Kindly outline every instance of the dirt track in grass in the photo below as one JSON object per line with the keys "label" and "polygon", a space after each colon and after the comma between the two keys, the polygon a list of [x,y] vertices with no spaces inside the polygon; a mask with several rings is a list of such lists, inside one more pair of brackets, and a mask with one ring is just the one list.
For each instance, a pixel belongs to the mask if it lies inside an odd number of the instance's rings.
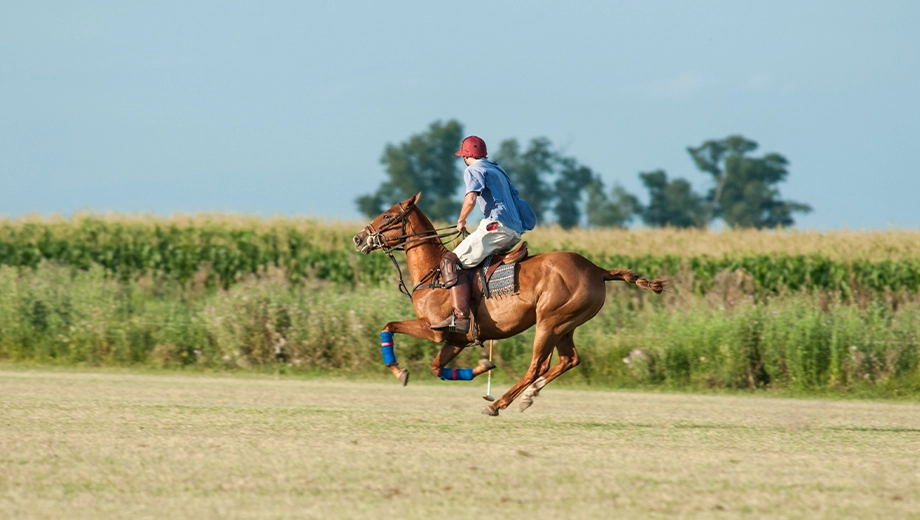
{"label": "dirt track in grass", "polygon": [[920,404],[563,390],[549,386],[526,413],[509,408],[496,418],[482,416],[484,383],[409,384],[282,378],[19,369],[0,367],[0,516],[11,518],[558,518],[665,517],[920,518]]}

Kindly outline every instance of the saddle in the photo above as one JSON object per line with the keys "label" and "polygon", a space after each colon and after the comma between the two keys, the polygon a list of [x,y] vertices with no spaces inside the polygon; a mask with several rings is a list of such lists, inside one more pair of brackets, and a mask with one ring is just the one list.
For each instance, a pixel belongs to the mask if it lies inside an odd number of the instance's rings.
{"label": "saddle", "polygon": [[529,254],[527,241],[522,241],[509,251],[502,253],[494,253],[485,259],[480,265],[481,266],[488,263],[491,267],[489,269],[489,277],[499,265],[508,265],[516,263],[525,259]]}
{"label": "saddle", "polygon": [[[477,308],[483,297],[488,298],[513,294],[517,294],[516,279],[516,264],[529,256],[527,241],[523,241],[507,252],[490,254],[486,259],[474,268],[462,271],[460,275],[468,277],[469,283],[469,300],[471,308],[471,327],[470,332],[473,344],[481,345],[476,320]],[[444,285],[440,283],[440,270],[431,270],[435,277],[431,283],[415,285],[415,289],[425,288],[440,289],[447,289]]]}
{"label": "saddle", "polygon": [[489,298],[517,293],[516,280],[516,264],[529,256],[527,241],[523,241],[508,252],[492,254],[471,270],[471,296],[472,300],[478,300],[482,297]]}

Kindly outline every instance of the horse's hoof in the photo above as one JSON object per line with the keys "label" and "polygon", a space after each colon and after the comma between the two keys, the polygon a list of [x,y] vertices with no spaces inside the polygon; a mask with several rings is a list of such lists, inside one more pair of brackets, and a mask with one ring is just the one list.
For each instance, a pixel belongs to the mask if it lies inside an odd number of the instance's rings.
{"label": "horse's hoof", "polygon": [[406,369],[402,369],[397,376],[398,380],[401,382],[404,387],[408,384],[409,378],[409,371]]}
{"label": "horse's hoof", "polygon": [[496,408],[491,407],[493,406],[487,406],[482,412],[482,414],[492,416],[498,416],[500,411]]}
{"label": "horse's hoof", "polygon": [[496,368],[496,365],[490,361],[486,359],[480,359],[479,361],[479,365],[484,371],[488,371]]}
{"label": "horse's hoof", "polygon": [[540,391],[547,383],[545,377],[540,377],[531,385],[526,389],[522,397],[519,405],[520,407],[520,411],[523,412],[533,404],[533,399],[539,396]]}
{"label": "horse's hoof", "polygon": [[533,404],[532,396],[528,396],[526,395],[521,398],[519,405],[520,412],[523,412]]}
{"label": "horse's hoof", "polygon": [[546,386],[547,382],[545,378],[541,376],[533,383],[531,387],[533,390],[532,397],[537,397],[542,389],[542,388]]}

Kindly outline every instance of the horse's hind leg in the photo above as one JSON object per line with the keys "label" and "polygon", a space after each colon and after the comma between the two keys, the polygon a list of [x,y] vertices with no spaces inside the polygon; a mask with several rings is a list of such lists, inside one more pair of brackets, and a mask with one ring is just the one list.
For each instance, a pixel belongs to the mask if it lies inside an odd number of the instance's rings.
{"label": "horse's hind leg", "polygon": [[500,398],[494,403],[487,406],[483,413],[489,415],[497,416],[500,410],[506,408],[530,385],[538,378],[541,370],[551,356],[555,345],[559,337],[548,330],[542,330],[538,328],[534,342],[533,358],[527,371],[519,381],[513,386]]}
{"label": "horse's hind leg", "polygon": [[545,375],[549,371],[552,360],[552,352],[545,360],[541,366],[538,372],[538,378]]}
{"label": "horse's hind leg", "polygon": [[552,351],[549,352],[551,353],[547,356],[538,370],[537,377],[532,384],[525,389],[521,398],[520,405],[520,411],[523,411],[529,407],[532,403],[534,398],[538,396],[540,390],[546,383],[545,375],[549,372],[552,359]]}
{"label": "horse's hind leg", "polygon": [[433,359],[430,366],[432,373],[436,376],[440,376],[440,371],[458,355],[462,352],[464,346],[448,344],[444,344],[437,355]]}
{"label": "horse's hind leg", "polygon": [[467,346],[463,345],[448,344],[444,345],[432,361],[430,368],[433,374],[443,380],[470,380],[496,367],[490,360],[480,358],[478,366],[470,369],[447,369],[444,367],[457,356]]}
{"label": "horse's hind leg", "polygon": [[556,349],[558,353],[558,362],[553,368],[546,372],[525,390],[520,405],[520,411],[524,411],[533,403],[533,399],[539,395],[540,390],[553,380],[565,372],[579,364],[580,360],[573,341],[574,331],[571,331],[560,338],[556,345]]}

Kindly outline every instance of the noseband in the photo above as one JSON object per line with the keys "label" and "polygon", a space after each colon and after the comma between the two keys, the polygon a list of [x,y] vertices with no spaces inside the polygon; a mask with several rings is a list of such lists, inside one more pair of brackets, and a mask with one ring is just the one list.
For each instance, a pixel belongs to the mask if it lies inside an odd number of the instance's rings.
{"label": "noseband", "polygon": [[400,202],[398,205],[401,211],[400,215],[388,220],[379,229],[375,229],[372,222],[365,226],[364,231],[367,235],[367,243],[372,249],[382,249],[385,251],[398,249],[405,244],[400,243],[392,247],[386,246],[387,237],[383,235],[384,232],[393,229],[397,226],[401,226],[401,235],[392,238],[399,239],[407,236],[405,232],[406,217],[411,209],[407,211]]}
{"label": "noseband", "polygon": [[[374,228],[373,223],[369,223],[363,230],[367,235],[366,242],[372,249],[381,249],[388,254],[395,250],[407,250],[407,245],[428,240],[459,236],[460,232],[446,233],[438,233],[452,228],[451,226],[412,233],[406,233],[406,223],[408,215],[418,207],[413,205],[407,210],[399,202],[400,214],[386,222],[378,229]],[[402,227],[399,235],[388,237],[383,233],[394,229],[398,226]],[[398,241],[395,245],[389,246],[386,242]]]}
{"label": "noseband", "polygon": [[[461,233],[457,231],[450,233],[438,233],[442,231],[455,228],[451,226],[406,234],[406,223],[409,213],[418,207],[414,205],[407,210],[398,202],[401,214],[387,221],[378,230],[374,227],[372,222],[365,226],[364,231],[367,235],[366,242],[371,250],[380,249],[385,252],[399,273],[399,290],[412,300],[412,292],[405,285],[401,268],[391,252],[395,250],[407,251],[407,245],[428,240],[459,236]],[[400,235],[389,237],[382,234],[395,228],[400,225]],[[389,246],[386,242],[398,241],[395,245]],[[429,277],[436,270],[437,266],[429,272]],[[419,282],[420,286],[424,281],[423,280]]]}

